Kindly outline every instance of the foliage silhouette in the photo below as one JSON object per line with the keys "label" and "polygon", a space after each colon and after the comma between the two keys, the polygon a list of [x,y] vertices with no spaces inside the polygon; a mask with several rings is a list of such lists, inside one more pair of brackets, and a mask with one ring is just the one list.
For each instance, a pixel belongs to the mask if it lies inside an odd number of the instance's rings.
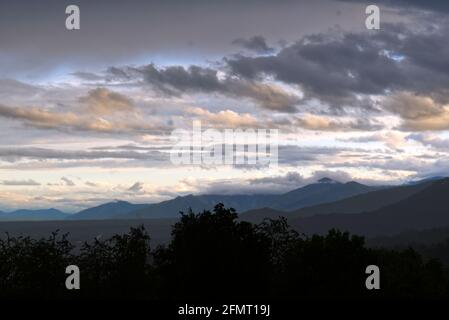
{"label": "foliage silhouette", "polygon": [[134,298],[152,298],[153,294],[151,290],[153,269],[150,263],[151,256],[150,243],[150,238],[142,226],[137,228],[132,228],[128,234],[122,235],[116,235],[109,239],[102,241],[95,239],[93,244],[84,243],[78,258],[78,265],[83,275],[83,289],[81,292],[93,297],[98,297],[102,298],[111,297],[116,297],[129,299]]}
{"label": "foliage silhouette", "polygon": [[34,298],[46,298],[57,297],[65,293],[65,268],[75,260],[71,253],[73,246],[68,240],[66,235],[62,235],[59,240],[57,230],[47,239],[34,240],[29,237],[11,237],[7,234],[6,240],[0,238],[0,297],[12,299],[23,296]]}
{"label": "foliage silhouette", "polygon": [[267,289],[265,284],[270,274],[270,263],[269,240],[264,234],[258,232],[254,225],[247,222],[237,222],[237,215],[233,209],[225,209],[222,203],[214,207],[213,213],[206,211],[196,215],[191,211],[187,214],[182,214],[181,220],[173,226],[172,240],[167,248],[159,248],[155,253],[156,268],[160,270],[162,278],[165,279],[164,288],[166,297],[177,298],[188,297],[192,299],[206,297],[211,299],[231,296],[235,298],[252,296],[256,297],[264,295]]}
{"label": "foliage silhouette", "polygon": [[[143,227],[131,228],[129,233],[104,240],[95,239],[92,243],[86,243],[75,251],[66,234],[61,236],[56,232],[46,239],[34,240],[28,237],[8,237],[0,241],[0,297],[10,299],[26,298],[61,299],[100,299],[205,300],[215,301],[225,300],[272,299],[286,300],[309,299],[434,299],[449,298],[448,269],[436,259],[424,258],[411,248],[404,250],[374,249],[365,247],[364,238],[335,230],[330,230],[326,236],[314,235],[310,237],[299,234],[288,226],[287,220],[283,218],[276,220],[268,219],[257,225],[239,220],[236,211],[218,203],[212,212],[206,211],[196,214],[190,210],[173,226],[171,243],[151,250],[149,236]],[[65,267],[71,264],[78,265],[81,271],[81,290],[66,290],[65,285]],[[366,290],[365,285],[365,268],[371,264],[379,265],[381,272],[381,290]]]}

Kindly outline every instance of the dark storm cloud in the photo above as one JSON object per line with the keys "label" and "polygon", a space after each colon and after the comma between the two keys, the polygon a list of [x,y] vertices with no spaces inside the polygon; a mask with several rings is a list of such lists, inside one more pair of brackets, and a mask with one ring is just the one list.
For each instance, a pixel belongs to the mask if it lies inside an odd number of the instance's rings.
{"label": "dark storm cloud", "polygon": [[417,93],[444,97],[444,93],[449,87],[449,61],[447,57],[449,50],[449,44],[446,40],[448,29],[443,26],[422,32],[413,32],[401,25],[385,25],[381,31],[373,33],[320,34],[306,37],[294,44],[285,48],[275,55],[256,57],[241,56],[227,59],[230,70],[233,74],[245,79],[254,80],[270,75],[285,83],[300,85],[308,98],[317,98],[333,106],[359,105],[360,98],[356,95],[382,95],[394,91],[412,91]]}
{"label": "dark storm cloud", "polygon": [[246,49],[253,51],[257,53],[270,53],[274,51],[274,48],[268,46],[268,45],[264,37],[260,36],[255,36],[253,37],[248,39],[238,38],[231,43],[241,46]]}
{"label": "dark storm cloud", "polygon": [[179,92],[190,91],[210,92],[219,91],[226,91],[226,84],[222,84],[218,78],[217,71],[213,69],[196,66],[191,66],[187,69],[180,66],[171,66],[164,69],[158,69],[153,65],[148,65],[142,69],[145,81],[155,86],[159,89],[170,94],[176,94],[178,90]]}
{"label": "dark storm cloud", "polygon": [[229,77],[225,75],[220,79],[218,70],[207,67],[202,67],[194,65],[186,68],[182,66],[170,66],[163,68],[157,68],[153,63],[142,67],[136,68],[127,67],[123,68],[114,67],[108,69],[108,73],[112,79],[126,81],[132,79],[141,78],[144,84],[150,85],[154,88],[163,93],[172,96],[179,96],[185,93],[195,93],[220,94],[236,98],[248,98],[263,108],[283,112],[294,112],[299,101],[299,97],[295,95],[288,93],[280,87],[276,85],[243,79],[237,79]]}

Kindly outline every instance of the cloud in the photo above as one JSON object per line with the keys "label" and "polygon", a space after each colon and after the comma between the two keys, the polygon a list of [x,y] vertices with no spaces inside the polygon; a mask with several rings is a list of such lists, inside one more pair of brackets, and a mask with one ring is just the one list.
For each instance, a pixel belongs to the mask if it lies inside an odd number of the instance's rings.
{"label": "cloud", "polygon": [[6,186],[40,186],[41,184],[31,179],[27,179],[29,180],[2,180],[0,184]]}
{"label": "cloud", "polygon": [[104,79],[104,77],[100,75],[90,72],[77,71],[72,73],[71,74],[71,75],[83,80],[90,81],[100,81]]}
{"label": "cloud", "polygon": [[292,171],[288,172],[284,175],[253,179],[248,180],[250,184],[258,184],[281,185],[285,185],[291,188],[297,188],[308,184],[315,183],[319,180],[323,178],[329,178],[336,181],[341,182],[346,182],[352,180],[351,176],[347,172],[341,171],[335,171],[319,170],[312,173],[312,175],[308,177],[304,177],[297,172]]}
{"label": "cloud", "polygon": [[[98,150],[103,151],[112,150],[118,150],[139,151],[152,151],[165,150],[169,150],[173,147],[170,146],[158,145],[143,146],[132,143],[130,144],[121,145],[107,146],[92,147],[91,150]],[[169,137],[164,139],[156,142],[162,143],[166,143],[170,141]]]}
{"label": "cloud", "polygon": [[[382,97],[407,92],[430,97],[437,103],[449,103],[449,63],[445,57],[449,54],[449,44],[445,41],[448,28],[444,26],[427,25],[422,28],[408,28],[403,24],[394,24],[384,23],[382,32],[377,33],[331,32],[305,36],[296,42],[285,47],[278,52],[259,56],[234,55],[225,57],[222,64],[216,68],[193,65],[187,67],[176,65],[161,67],[152,64],[136,67],[111,67],[107,73],[114,79],[139,85],[146,84],[155,90],[171,97],[179,97],[184,94],[219,94],[235,99],[248,99],[267,110],[289,113],[296,113],[300,107],[307,108],[309,102],[321,102],[321,106],[312,112],[344,115],[356,110],[363,112],[379,113],[383,109],[378,100]],[[307,120],[304,125],[309,126]]]}
{"label": "cloud", "polygon": [[[95,109],[93,114],[88,112],[80,114],[73,112],[62,112],[36,107],[12,107],[0,105],[0,117],[22,121],[27,125],[42,129],[53,129],[63,131],[84,131],[100,133],[151,133],[156,134],[170,130],[170,126],[153,121],[151,122],[127,114],[126,118],[111,118],[107,119],[97,114],[98,113],[112,112],[107,105],[103,105],[97,102],[90,106]],[[124,108],[124,105],[117,103],[110,108]]]}
{"label": "cloud", "polygon": [[61,179],[65,184],[67,186],[72,187],[70,186],[75,186],[75,183],[73,181],[66,177],[62,177]]}
{"label": "cloud", "polygon": [[380,142],[385,144],[389,148],[395,150],[401,150],[407,143],[407,138],[406,134],[393,131],[389,131],[387,132],[383,132],[367,135],[354,137],[344,138],[339,139],[340,141],[347,142],[363,143],[376,142]]}
{"label": "cloud", "polygon": [[384,105],[385,109],[399,116],[402,120],[401,129],[409,131],[443,130],[449,129],[449,106],[443,105],[430,97],[417,95],[409,92],[402,92],[388,97],[387,98]]}
{"label": "cloud", "polygon": [[296,187],[303,185],[305,183],[305,179],[300,173],[296,172],[289,172],[284,175],[273,176],[271,177],[258,178],[249,180],[249,183],[257,185],[258,184],[273,184],[280,185],[278,184]]}
{"label": "cloud", "polygon": [[285,145],[280,145],[278,148],[278,163],[281,165],[299,166],[304,165],[309,165],[323,162],[324,161],[328,161],[342,152],[346,151],[348,149],[342,148],[329,147],[307,146]]}
{"label": "cloud", "polygon": [[172,94],[180,93],[188,91],[211,92],[223,90],[223,86],[218,77],[217,70],[209,68],[205,68],[193,65],[187,68],[187,69],[181,66],[171,66],[161,69],[157,69],[154,64],[150,64],[141,68],[145,81],[153,85],[162,91]]}
{"label": "cloud", "polygon": [[441,106],[437,105],[433,99],[429,97],[419,96],[409,92],[402,92],[395,95],[388,97],[385,105],[387,110],[394,113],[399,115],[403,118],[410,120],[417,120],[436,117],[441,115],[444,111]]}
{"label": "cloud", "polygon": [[135,110],[132,101],[127,97],[119,93],[113,92],[107,89],[103,88],[96,88],[96,89],[89,91],[87,96],[79,98],[80,102],[85,104],[87,108],[90,113],[102,116],[103,115],[108,115],[112,114],[116,112],[129,112]]}
{"label": "cloud", "polygon": [[215,113],[205,109],[197,107],[193,108],[187,108],[186,113],[194,116],[198,116],[200,119],[205,121],[207,125],[212,125],[216,127],[227,128],[234,128],[238,127],[251,128],[256,128],[258,125],[257,119],[248,113],[240,114],[231,110],[223,110]]}
{"label": "cloud", "polygon": [[370,121],[365,119],[343,118],[339,118],[309,114],[306,114],[302,116],[297,118],[295,122],[299,127],[309,130],[322,131],[368,131],[377,130],[381,127],[379,124],[375,124]]}
{"label": "cloud", "polygon": [[418,133],[414,133],[407,136],[407,139],[410,139],[418,142],[426,146],[429,146],[436,149],[440,151],[449,152],[449,139],[446,139],[442,138],[429,134]]}
{"label": "cloud", "polygon": [[[391,7],[400,9],[407,10],[411,8],[428,10],[429,11],[440,13],[449,13],[449,4],[447,1],[443,0],[421,1],[423,0],[397,0],[393,1],[389,0],[377,0],[374,4],[381,5],[385,5]],[[359,3],[372,4],[373,2],[369,0],[337,0],[343,2],[350,2]]]}
{"label": "cloud", "polygon": [[382,136],[381,138],[386,145],[389,148],[398,150],[404,147],[407,143],[407,141],[404,135],[400,133],[394,132],[388,132],[383,135]]}
{"label": "cloud", "polygon": [[19,97],[24,95],[29,96],[33,96],[37,94],[42,92],[43,90],[42,88],[18,81],[14,79],[0,79],[0,97]]}
{"label": "cloud", "polygon": [[444,27],[430,27],[421,32],[401,26],[384,23],[380,33],[334,33],[310,35],[303,38],[275,54],[255,57],[249,56],[230,57],[225,60],[231,73],[241,78],[254,81],[268,76],[287,84],[301,86],[307,99],[317,99],[333,107],[352,107],[377,109],[372,101],[360,98],[372,95],[383,95],[389,92],[408,91],[449,99],[443,93],[449,86],[449,63],[445,57],[449,51],[449,44],[445,40],[448,30]]}
{"label": "cloud", "polygon": [[163,156],[160,151],[155,150],[146,152],[124,151],[97,151],[75,150],[60,150],[44,148],[38,148],[33,147],[29,148],[0,148],[0,158],[6,161],[12,162],[23,158],[32,159],[44,159],[67,160],[88,160],[111,159],[126,159],[141,160],[150,159],[156,157],[160,158]]}
{"label": "cloud", "polygon": [[144,186],[143,187],[143,183],[139,182],[134,183],[131,187],[130,187],[126,190],[133,192],[138,192],[142,191]]}
{"label": "cloud", "polygon": [[13,119],[17,119],[24,120],[37,126],[42,127],[67,126],[72,124],[79,125],[81,124],[80,119],[76,114],[72,113],[56,113],[52,111],[47,110],[35,107],[24,108],[16,107],[16,108],[0,105],[0,116]]}
{"label": "cloud", "polygon": [[184,183],[187,187],[193,188],[197,188],[198,184],[202,186],[201,190],[196,190],[202,194],[263,194],[284,193],[304,186],[308,184],[315,183],[320,179],[326,177],[341,182],[345,182],[353,180],[347,172],[339,170],[317,170],[307,177],[296,171],[289,171],[283,174],[249,179],[225,179],[214,181],[200,181],[196,180],[190,181],[185,180]]}
{"label": "cloud", "polygon": [[235,78],[225,74],[221,77],[217,69],[192,65],[187,68],[180,66],[170,66],[162,68],[156,68],[155,64],[151,64],[137,68],[113,68],[114,77],[127,81],[132,78],[141,77],[143,81],[162,93],[171,96],[179,96],[186,93],[220,94],[234,98],[246,98],[251,100],[261,107],[265,109],[283,112],[294,112],[300,99],[297,95],[288,92],[279,86],[273,83],[265,83],[240,79]]}
{"label": "cloud", "polygon": [[97,187],[98,185],[98,184],[88,181],[86,181],[85,184],[86,186],[93,187]]}
{"label": "cloud", "polygon": [[280,86],[273,84],[269,84],[252,82],[229,80],[228,89],[231,94],[237,97],[241,96],[249,98],[255,101],[263,108],[274,111],[289,113],[293,113],[297,111],[296,105],[299,103],[300,99],[297,95],[284,91]]}
{"label": "cloud", "polygon": [[274,49],[268,46],[264,37],[260,36],[254,36],[254,37],[247,39],[239,38],[234,40],[232,43],[241,46],[246,49],[253,51],[257,53],[270,53],[274,51]]}

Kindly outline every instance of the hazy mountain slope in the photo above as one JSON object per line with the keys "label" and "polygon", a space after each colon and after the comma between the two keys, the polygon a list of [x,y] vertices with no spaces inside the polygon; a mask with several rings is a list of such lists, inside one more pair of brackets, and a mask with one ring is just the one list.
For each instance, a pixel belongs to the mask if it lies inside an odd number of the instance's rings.
{"label": "hazy mountain slope", "polygon": [[337,201],[304,208],[288,213],[288,217],[304,217],[318,214],[341,213],[356,213],[373,211],[400,201],[409,197],[414,194],[423,190],[432,184],[432,182],[423,182],[425,183],[403,186],[397,186],[369,192],[361,194]]}
{"label": "hazy mountain slope", "polygon": [[336,182],[327,178],[323,178],[317,183],[311,184],[294,190],[279,196],[277,200],[269,206],[269,207],[279,210],[290,211],[299,209],[304,207],[335,201],[356,195],[380,189],[377,187],[367,186],[353,181],[345,183]]}
{"label": "hazy mountain slope", "polygon": [[134,204],[124,201],[116,201],[89,208],[69,216],[67,219],[72,220],[94,220],[109,219],[117,217],[115,216],[126,214],[133,211],[146,207],[148,205],[142,204]]}
{"label": "hazy mountain slope", "polygon": [[189,195],[184,197],[177,197],[174,199],[169,200],[154,204],[151,204],[144,208],[132,211],[128,213],[117,216],[117,218],[125,219],[130,218],[137,218],[141,219],[146,218],[152,218],[175,217],[179,216],[179,211],[187,211],[191,207],[195,211],[199,211],[207,208],[208,204],[204,202],[199,198],[192,195]]}
{"label": "hazy mountain slope", "polygon": [[288,220],[294,227],[307,234],[318,233],[323,233],[332,228],[349,231],[353,233],[369,236],[390,235],[413,229],[420,230],[449,226],[449,178],[433,182],[430,186],[406,199],[372,212],[353,214],[330,214],[318,215],[302,218],[292,218]]}
{"label": "hazy mountain slope", "polygon": [[181,197],[179,197],[159,203],[150,205],[145,208],[120,216],[120,218],[157,218],[178,217],[180,212],[187,212],[190,208],[195,212],[206,210],[211,210],[218,203],[224,203],[225,206],[234,208],[238,211],[244,211],[265,206],[278,196],[276,195],[200,195],[196,196],[192,195]]}
{"label": "hazy mountain slope", "polygon": [[45,220],[61,220],[66,218],[69,215],[58,210],[52,208],[50,209],[27,210],[25,209],[18,210],[11,212],[0,212],[0,220],[5,221],[22,221]]}

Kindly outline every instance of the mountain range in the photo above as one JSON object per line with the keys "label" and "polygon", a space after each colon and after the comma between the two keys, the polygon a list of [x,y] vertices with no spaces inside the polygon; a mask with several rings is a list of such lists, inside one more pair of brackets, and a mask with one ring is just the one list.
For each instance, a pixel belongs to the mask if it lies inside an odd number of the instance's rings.
{"label": "mountain range", "polygon": [[19,210],[8,213],[0,212],[0,220],[132,220],[171,219],[179,217],[179,212],[187,212],[190,208],[195,212],[212,209],[217,203],[222,202],[225,206],[235,208],[239,214],[239,219],[254,222],[259,222],[266,218],[286,217],[294,228],[306,234],[323,233],[332,228],[336,228],[369,236],[389,235],[410,230],[421,230],[427,228],[449,227],[449,179],[439,177],[396,186],[369,186],[352,181],[344,183],[326,178],[300,188],[281,194],[231,195],[208,194],[180,196],[170,200],[152,204],[134,204],[124,201],[116,201],[83,210],[75,214],[67,214],[55,209],[41,210]]}
{"label": "mountain range", "polygon": [[32,220],[48,219],[91,220],[114,219],[136,219],[169,218],[178,217],[180,212],[187,212],[190,208],[194,211],[211,210],[217,203],[222,202],[228,207],[232,207],[241,212],[267,207],[282,211],[289,211],[296,210],[306,207],[339,200],[383,188],[364,185],[353,181],[343,183],[327,178],[323,178],[316,182],[282,194],[245,194],[229,195],[211,194],[179,196],[173,199],[151,204],[133,204],[129,202],[118,200],[83,210],[74,214],[65,214],[54,209],[42,210],[20,210],[8,213],[0,213],[0,220],[24,220],[28,218]]}
{"label": "mountain range", "polygon": [[246,220],[256,222],[263,220],[265,218],[273,218],[282,215],[290,219],[319,215],[336,213],[345,214],[354,214],[364,212],[370,212],[395,203],[423,190],[432,184],[435,181],[426,179],[421,182],[399,186],[379,188],[380,189],[347,197],[343,199],[335,201],[325,201],[319,204],[311,206],[306,206],[299,209],[285,212],[277,210],[271,207],[259,208],[245,212],[241,216]]}
{"label": "mountain range", "polygon": [[266,207],[282,211],[298,210],[304,207],[338,200],[372,191],[381,189],[382,187],[367,186],[356,182],[352,182],[342,183],[328,178],[324,178],[314,183],[310,184],[283,194],[226,195],[212,194],[179,196],[173,199],[154,204],[142,205],[136,205],[121,201],[106,204],[85,210],[71,216],[70,219],[138,219],[169,218],[178,217],[180,212],[187,212],[190,208],[195,212],[206,210],[211,210],[216,204],[221,202],[227,207],[231,207],[240,212]]}

